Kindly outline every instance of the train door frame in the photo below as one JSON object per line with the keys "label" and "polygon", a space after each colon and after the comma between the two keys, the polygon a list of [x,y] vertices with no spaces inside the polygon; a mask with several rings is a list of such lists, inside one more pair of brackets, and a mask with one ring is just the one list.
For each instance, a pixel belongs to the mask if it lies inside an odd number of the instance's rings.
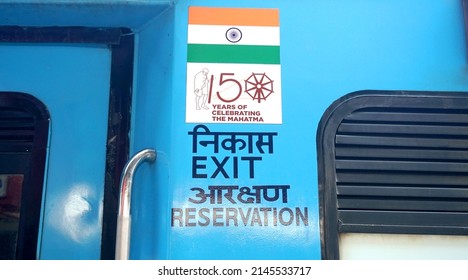
{"label": "train door frame", "polygon": [[0,43],[17,43],[40,44],[50,43],[71,44],[107,44],[111,51],[111,69],[109,103],[105,176],[103,211],[101,248],[101,259],[114,259],[115,249],[115,237],[117,218],[119,184],[121,173],[128,159],[129,149],[129,135],[133,80],[134,44],[134,36],[131,30],[127,28],[72,27],[67,26],[53,27],[11,26],[0,26]]}

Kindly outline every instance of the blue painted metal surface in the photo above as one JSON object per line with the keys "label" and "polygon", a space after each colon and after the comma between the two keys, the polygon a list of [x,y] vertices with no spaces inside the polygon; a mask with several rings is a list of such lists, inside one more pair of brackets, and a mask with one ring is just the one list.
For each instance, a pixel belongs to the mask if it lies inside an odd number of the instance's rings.
{"label": "blue painted metal surface", "polygon": [[[237,1],[233,3],[222,3],[218,1],[179,1],[171,13],[166,13],[161,21],[147,26],[138,36],[138,50],[134,128],[132,135],[134,151],[150,145],[163,155],[158,160],[156,170],[144,170],[141,177],[142,187],[135,198],[138,208],[133,231],[141,233],[132,242],[132,258],[190,259],[320,259],[320,248],[316,154],[315,137],[318,123],[324,111],[333,101],[350,92],[367,89],[442,90],[464,91],[468,89],[468,80],[463,70],[466,64],[463,22],[461,3],[445,1],[434,2],[420,1],[343,1],[339,3],[327,1],[302,1],[296,4],[289,1]],[[188,133],[196,125],[185,123],[185,84],[188,6],[280,8],[283,125],[210,124],[208,129],[218,132],[247,131],[277,132],[273,155],[264,158],[256,173],[254,180],[245,177],[237,179],[192,179],[192,143]],[[309,207],[309,225],[299,227],[187,226],[171,226],[171,209],[197,207],[188,201],[196,194],[189,188],[220,184],[247,186],[266,183],[291,185],[287,206]],[[153,34],[167,34],[166,41]],[[216,206],[223,208],[231,207],[228,203]],[[172,39],[173,48],[167,46]],[[171,31],[170,21],[175,25]]]}
{"label": "blue painted metal surface", "polygon": [[[134,28],[136,37],[134,97],[132,117],[131,150],[135,152],[144,148],[155,148],[158,153],[157,164],[141,167],[136,175],[134,187],[132,242],[130,257],[136,259],[320,259],[317,171],[315,138],[319,121],[326,108],[335,100],[348,93],[363,89],[397,90],[467,91],[465,31],[460,1],[374,1],[370,0],[342,1],[256,1],[181,0],[176,2],[164,1],[84,1],[74,4],[56,1],[37,8],[35,0],[22,5],[15,1],[0,4],[0,14],[10,16],[0,18],[0,24],[45,25],[124,26]],[[242,124],[208,124],[209,130],[219,132],[275,132],[274,153],[262,155],[262,161],[255,167],[255,179],[243,174],[236,179],[215,178],[199,179],[192,176],[194,155],[190,133],[196,125],[185,123],[185,109],[187,50],[187,22],[189,6],[278,8],[280,12],[282,92],[283,123],[278,125]],[[43,258],[96,258],[99,253],[98,225],[102,178],[82,179],[81,175],[105,166],[103,157],[101,164],[77,166],[88,157],[82,154],[76,155],[76,166],[53,170],[55,156],[66,154],[64,148],[53,146],[74,139],[58,140],[52,138],[48,184],[52,184],[56,177],[67,177],[75,181],[47,186],[41,249]],[[171,210],[199,207],[188,200],[196,194],[191,188],[218,184],[248,186],[267,184],[289,185],[288,202],[263,203],[254,207],[284,207],[308,209],[308,225],[292,226],[277,225],[227,226],[225,218],[223,226],[191,226],[171,225]],[[63,217],[54,216],[70,197],[75,202],[70,210],[73,215],[84,209],[87,214],[74,223],[84,231],[75,240],[56,225]],[[202,208],[236,208],[248,209],[251,205],[226,203],[215,205],[207,203]],[[66,110],[59,97],[50,97],[55,110]],[[104,71],[105,60],[89,66],[97,72]],[[102,100],[92,106],[106,108],[106,101]],[[93,110],[75,113],[88,117]],[[106,120],[105,116],[91,116],[93,120]],[[83,96],[84,90],[78,90],[72,95]],[[222,151],[217,157],[233,156]],[[89,106],[89,98],[84,98],[84,107]],[[60,132],[53,128],[52,137]],[[61,77],[62,73],[49,73]]]}
{"label": "blue painted metal surface", "polygon": [[14,0],[10,1],[1,1],[0,6],[0,24],[5,25],[36,26],[82,26],[105,27],[127,27],[136,29],[143,26],[157,16],[163,11],[172,5],[173,0],[88,0],[71,1],[61,0]]}
{"label": "blue painted metal surface", "polygon": [[99,259],[102,221],[102,208],[107,128],[107,116],[109,95],[110,51],[106,46],[89,46],[85,47],[18,44],[0,44],[0,91],[17,91],[33,94],[47,106],[51,116],[51,123],[47,172],[45,191],[43,200],[42,229],[38,247],[38,257],[42,259]]}

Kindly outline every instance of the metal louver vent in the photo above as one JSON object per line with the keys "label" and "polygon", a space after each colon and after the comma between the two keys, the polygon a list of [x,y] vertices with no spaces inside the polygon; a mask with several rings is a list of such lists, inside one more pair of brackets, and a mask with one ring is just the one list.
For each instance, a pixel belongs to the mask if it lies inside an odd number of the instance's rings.
{"label": "metal louver vent", "polygon": [[35,120],[31,113],[16,108],[0,107],[0,151],[9,152],[17,151],[30,152],[34,138],[34,130]]}
{"label": "metal louver vent", "polygon": [[[424,227],[432,227],[434,231],[442,233],[451,227],[451,232],[468,233],[468,110],[404,108],[368,108],[352,112],[339,125],[335,142],[335,156],[336,182],[340,227],[346,231],[358,227],[382,227],[393,225],[412,227],[414,232],[424,231]],[[380,219],[383,214],[386,220]],[[438,230],[441,225],[445,229]]]}
{"label": "metal louver vent", "polygon": [[321,203],[322,245],[325,249],[324,258],[337,258],[338,232],[439,234],[468,235],[468,93],[363,91],[346,96],[331,106],[322,119],[318,136],[319,162],[319,183]]}

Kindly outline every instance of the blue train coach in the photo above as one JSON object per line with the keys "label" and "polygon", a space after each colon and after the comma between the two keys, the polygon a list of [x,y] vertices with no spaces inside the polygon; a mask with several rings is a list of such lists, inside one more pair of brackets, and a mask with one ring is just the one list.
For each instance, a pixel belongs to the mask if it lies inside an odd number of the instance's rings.
{"label": "blue train coach", "polygon": [[391,0],[386,1],[270,0],[216,0],[16,0],[0,2],[0,259],[237,259],[440,259],[468,259],[468,106],[467,33],[468,1]]}

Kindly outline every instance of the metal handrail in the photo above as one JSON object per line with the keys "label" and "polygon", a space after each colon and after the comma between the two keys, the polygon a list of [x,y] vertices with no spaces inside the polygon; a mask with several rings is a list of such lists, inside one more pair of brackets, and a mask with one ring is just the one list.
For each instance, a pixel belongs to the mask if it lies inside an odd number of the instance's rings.
{"label": "metal handrail", "polygon": [[120,185],[120,197],[117,221],[116,243],[115,260],[128,260],[129,256],[131,229],[131,215],[130,217],[131,199],[132,187],[134,174],[139,165],[145,161],[147,161],[151,163],[155,161],[156,157],[156,151],[151,149],[144,149],[133,156],[126,165],[122,174]]}

